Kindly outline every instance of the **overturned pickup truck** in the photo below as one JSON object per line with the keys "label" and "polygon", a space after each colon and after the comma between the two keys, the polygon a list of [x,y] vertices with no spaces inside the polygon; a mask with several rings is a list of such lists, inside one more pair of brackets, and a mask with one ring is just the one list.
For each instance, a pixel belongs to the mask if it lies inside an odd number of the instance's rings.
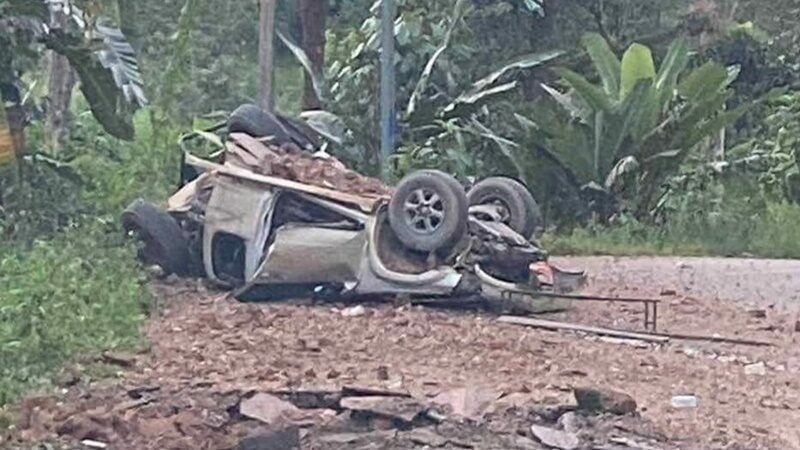
{"label": "overturned pickup truck", "polygon": [[292,296],[405,295],[429,299],[448,298],[481,299],[507,308],[546,309],[553,307],[553,300],[535,299],[539,291],[569,292],[583,282],[584,274],[563,272],[547,264],[547,254],[530,243],[542,221],[537,204],[525,186],[511,178],[495,177],[478,182],[467,191],[453,176],[432,169],[409,173],[394,189],[354,172],[333,157],[318,150],[321,137],[307,125],[245,105],[231,115],[223,132],[225,143],[214,159],[201,159],[185,151],[181,170],[182,186],[169,200],[166,212],[140,199],[132,203],[122,215],[123,228],[141,239],[140,257],[174,274],[205,276],[217,285],[232,289],[238,299],[253,300]]}

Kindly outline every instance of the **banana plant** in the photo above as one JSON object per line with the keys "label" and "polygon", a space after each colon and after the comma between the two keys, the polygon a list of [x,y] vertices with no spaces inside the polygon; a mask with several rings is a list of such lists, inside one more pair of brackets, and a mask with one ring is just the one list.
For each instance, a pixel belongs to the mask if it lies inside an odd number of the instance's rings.
{"label": "banana plant", "polygon": [[[464,83],[465,70],[456,61],[473,50],[459,39],[459,33],[465,33],[468,18],[475,6],[469,0],[453,0],[430,7],[423,1],[407,2],[394,25],[399,53],[403,55],[396,63],[398,89],[400,149],[394,160],[400,172],[409,167],[442,165],[441,157],[462,168],[472,156],[476,147],[486,144],[507,157],[511,157],[510,148],[517,146],[485,126],[488,106],[494,100],[517,89],[519,85],[515,78],[520,72],[551,63],[564,53],[556,50],[524,55],[498,67],[472,83]],[[349,144],[362,156],[377,154],[375,135],[377,122],[377,84],[379,41],[380,30],[376,16],[379,2],[372,7],[373,16],[365,20],[359,30],[344,38],[327,70],[328,80],[313,70],[301,48],[279,33],[280,38],[308,73],[325,109],[337,115],[326,115],[346,125]],[[532,13],[541,14],[541,1],[523,1]]]}
{"label": "banana plant", "polygon": [[[42,49],[47,48],[66,57],[78,75],[81,90],[89,105],[93,115],[108,133],[116,137],[129,140],[134,137],[132,117],[134,111],[147,103],[142,78],[134,50],[120,30],[107,18],[88,15],[71,2],[50,0],[0,0],[0,45],[3,49],[0,59],[0,92],[3,96],[3,107],[10,109],[20,109],[18,90],[21,73],[26,69],[37,66],[36,60],[43,54]],[[10,113],[6,120],[0,121],[0,160],[8,160],[11,153],[17,156],[23,151],[21,139],[13,139],[9,151],[5,135],[19,136],[24,134],[25,120],[12,120]],[[64,13],[68,19],[66,26],[54,26],[51,19],[53,12]]]}
{"label": "banana plant", "polygon": [[708,138],[736,121],[744,112],[743,108],[727,111],[724,107],[731,94],[728,87],[738,74],[737,68],[726,68],[712,61],[688,72],[689,52],[687,40],[679,39],[672,42],[664,59],[657,68],[649,47],[632,43],[620,60],[600,34],[585,34],[583,43],[597,73],[599,83],[592,83],[585,76],[565,68],[558,69],[562,88],[546,85],[542,86],[554,101],[549,104],[541,105],[535,117],[520,122],[523,128],[536,135],[548,157],[580,184],[579,188],[605,192],[628,201],[637,213],[644,215],[650,211],[666,177],[676,171],[689,153]]}

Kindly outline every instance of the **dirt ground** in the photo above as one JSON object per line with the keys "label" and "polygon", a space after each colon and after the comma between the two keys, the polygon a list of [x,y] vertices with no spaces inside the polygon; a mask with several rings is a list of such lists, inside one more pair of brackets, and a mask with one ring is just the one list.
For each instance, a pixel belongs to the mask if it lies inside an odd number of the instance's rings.
{"label": "dirt ground", "polygon": [[[414,438],[408,425],[391,435],[394,445],[369,443],[359,447],[354,437],[318,438],[319,430],[341,428],[344,412],[315,404],[313,424],[302,429],[304,448],[545,448],[530,435],[529,425],[538,423],[562,429],[575,428],[547,411],[572,408],[574,387],[595,387],[627,393],[637,401],[638,413],[621,417],[577,415],[580,448],[615,449],[800,449],[800,353],[797,327],[798,262],[652,258],[627,259],[569,258],[555,261],[571,268],[588,268],[591,280],[584,292],[618,296],[652,296],[660,299],[659,330],[665,332],[715,335],[768,341],[775,346],[760,347],[675,340],[659,345],[540,330],[498,323],[488,311],[443,310],[384,303],[367,304],[362,314],[351,314],[350,305],[285,303],[241,304],[196,282],[180,281],[153,285],[161,297],[159,312],[147,325],[150,349],[132,357],[108,356],[123,371],[119,378],[86,385],[77,376],[64,381],[63,396],[30,398],[18,406],[21,421],[4,445],[21,449],[24,442],[48,441],[74,443],[87,438],[111,444],[109,448],[234,448],[242,437],[258,432],[261,423],[241,417],[241,401],[257,392],[340,389],[349,386],[410,393],[415,399],[429,399],[455,388],[468,387],[494,393],[477,417],[432,428],[452,440],[436,441]],[[543,318],[637,331],[643,328],[643,309],[637,304],[574,303],[570,310]],[[677,409],[670,404],[675,395],[695,395],[697,408]],[[368,429],[385,439],[388,427],[371,424]],[[473,427],[471,433],[451,427]]]}

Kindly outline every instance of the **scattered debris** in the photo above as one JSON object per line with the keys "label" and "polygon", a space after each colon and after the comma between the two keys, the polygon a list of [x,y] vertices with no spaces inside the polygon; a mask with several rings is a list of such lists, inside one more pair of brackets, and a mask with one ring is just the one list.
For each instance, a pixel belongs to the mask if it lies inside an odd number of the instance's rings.
{"label": "scattered debris", "polygon": [[428,427],[426,428],[419,428],[403,433],[403,437],[417,445],[437,448],[446,446],[450,441],[436,432],[433,428]]}
{"label": "scattered debris", "polygon": [[763,376],[767,373],[766,369],[766,365],[762,362],[746,365],[744,368],[744,374],[752,376]]}
{"label": "scattered debris", "polygon": [[361,305],[357,305],[352,307],[344,309],[340,312],[343,317],[358,317],[366,315],[366,309]]}
{"label": "scattered debris", "polygon": [[692,395],[678,395],[671,398],[671,404],[673,408],[682,409],[697,408],[698,404],[698,400],[696,396]]}
{"label": "scattered debris", "polygon": [[719,336],[710,336],[670,333],[653,333],[653,335],[667,338],[677,340],[696,341],[716,343],[721,343],[757,347],[771,347],[775,345],[770,342],[746,339],[730,338]]}
{"label": "scattered debris", "polygon": [[624,345],[626,346],[644,349],[650,348],[655,344],[634,339],[627,339],[617,338],[605,336],[598,336],[597,339],[598,341],[617,345]]}
{"label": "scattered debris", "polygon": [[759,319],[763,319],[767,318],[767,311],[764,309],[755,309],[753,310],[748,310],[747,312],[751,317]]}
{"label": "scattered debris", "polygon": [[114,365],[125,368],[129,368],[135,365],[136,359],[134,356],[121,353],[111,352],[106,351],[102,355],[102,362],[110,365]]}
{"label": "scattered debris", "polygon": [[559,418],[568,413],[576,411],[576,407],[573,405],[535,405],[530,408],[531,412],[548,422],[555,422],[559,420]]}
{"label": "scattered debris", "polygon": [[411,423],[423,416],[425,416],[429,408],[414,399],[409,398],[381,397],[349,397],[341,400],[341,408],[369,416],[398,421],[401,425],[406,425]]}
{"label": "scattered debris", "polygon": [[502,396],[502,392],[488,389],[483,389],[471,387],[470,388],[464,387],[443,392],[436,396],[432,401],[437,404],[449,407],[451,413],[460,417],[476,419],[480,417],[488,406]]}
{"label": "scattered debris", "polygon": [[668,343],[669,337],[644,333],[640,333],[628,332],[606,328],[589,326],[523,317],[513,316],[503,316],[497,319],[498,322],[551,330],[566,330],[619,338],[632,339],[648,342],[657,343]]}
{"label": "scattered debris", "polygon": [[379,396],[388,397],[411,398],[411,395],[407,392],[400,391],[352,386],[344,386],[341,390],[341,395],[344,397],[355,397],[362,396],[360,397]]}
{"label": "scattered debris", "polygon": [[87,447],[99,449],[105,449],[109,446],[105,443],[88,439],[86,439],[81,441],[82,445]]}
{"label": "scattered debris", "polygon": [[298,427],[291,427],[286,429],[278,431],[267,432],[253,435],[246,438],[237,445],[234,450],[300,450],[300,436]]}
{"label": "scattered debris", "polygon": [[579,448],[580,444],[580,440],[575,434],[537,425],[531,425],[531,434],[541,443],[551,448],[562,450],[575,450]]}
{"label": "scattered debris", "polygon": [[254,396],[241,402],[239,408],[240,413],[244,416],[253,419],[258,420],[268,425],[308,425],[313,423],[312,416],[296,407],[296,406],[277,397],[263,393],[259,393]]}
{"label": "scattered debris", "polygon": [[382,184],[379,180],[363,176],[354,171],[347,169],[345,165],[332,156],[321,158],[290,144],[280,146],[267,144],[246,134],[233,133],[226,149],[229,162],[258,174],[295,181],[351,194],[369,196],[391,195],[392,189]]}
{"label": "scattered debris", "polygon": [[393,439],[397,434],[395,430],[377,430],[375,431],[358,433],[350,432],[327,434],[323,435],[318,438],[318,441],[326,444],[343,445],[349,445],[345,448],[352,448],[352,445],[359,442],[364,443],[374,443]]}
{"label": "scattered debris", "polygon": [[625,415],[635,412],[637,408],[637,403],[632,397],[624,393],[606,389],[590,388],[575,388],[574,395],[578,405],[578,409],[589,412],[601,412],[619,415]]}
{"label": "scattered debris", "polygon": [[629,438],[623,437],[613,437],[609,438],[610,442],[624,446],[626,448],[640,450],[658,450],[657,448],[635,440]]}
{"label": "scattered debris", "polygon": [[581,428],[581,420],[578,415],[578,414],[573,411],[569,411],[560,416],[557,422],[560,427],[566,432],[571,433],[578,433]]}

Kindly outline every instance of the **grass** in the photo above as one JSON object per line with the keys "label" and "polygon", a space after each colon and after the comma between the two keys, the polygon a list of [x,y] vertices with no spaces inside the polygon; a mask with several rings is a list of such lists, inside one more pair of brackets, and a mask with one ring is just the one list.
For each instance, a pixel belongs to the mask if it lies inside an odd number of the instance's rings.
{"label": "grass", "polygon": [[151,301],[144,277],[135,261],[133,249],[119,232],[102,223],[84,225],[49,239],[37,241],[29,248],[10,247],[0,251],[0,284],[4,287],[0,297],[0,404],[10,401],[27,389],[48,387],[50,378],[65,362],[78,355],[89,356],[107,349],[131,349],[140,344],[139,330]]}
{"label": "grass", "polygon": [[542,245],[553,254],[562,255],[661,256],[699,256],[748,257],[790,259],[800,258],[800,206],[786,203],[767,204],[763,210],[747,213],[727,211],[692,216],[677,214],[667,223],[661,226],[648,226],[630,219],[623,220],[613,226],[590,225],[565,233],[549,232],[542,238]]}
{"label": "grass", "polygon": [[118,224],[119,214],[128,202],[139,196],[163,201],[172,184],[176,183],[178,149],[154,142],[147,110],[136,116],[137,141],[131,143],[118,141],[105,135],[91,116],[80,114],[68,148],[62,154],[70,156],[69,168],[83,181],[77,185],[52,181],[62,179],[44,167],[30,168],[31,177],[16,185],[28,187],[14,191],[24,196],[14,203],[14,215],[0,216],[0,231],[12,238],[0,245],[0,394],[0,405],[13,401],[25,392],[50,388],[53,379],[64,364],[76,359],[89,360],[106,350],[132,350],[142,344],[141,327],[148,313],[151,297],[145,273],[135,258],[135,245],[124,236]]}

